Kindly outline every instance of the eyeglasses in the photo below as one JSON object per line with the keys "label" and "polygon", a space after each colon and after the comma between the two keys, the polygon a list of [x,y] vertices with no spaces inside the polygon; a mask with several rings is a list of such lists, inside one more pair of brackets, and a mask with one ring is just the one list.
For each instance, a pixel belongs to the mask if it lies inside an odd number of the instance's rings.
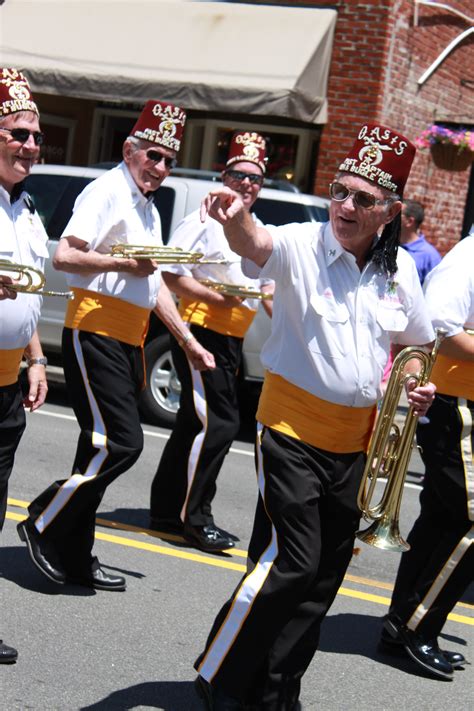
{"label": "eyeglasses", "polygon": [[43,145],[45,136],[43,132],[37,131],[33,132],[25,128],[19,128],[9,129],[1,127],[0,126],[0,130],[8,132],[14,140],[23,144],[27,142],[31,134],[32,135],[36,146]]}
{"label": "eyeglasses", "polygon": [[329,192],[332,199],[338,202],[344,202],[350,195],[353,199],[353,201],[356,205],[365,209],[372,209],[377,205],[384,205],[392,202],[392,198],[378,199],[370,193],[360,190],[354,190],[350,189],[340,182],[334,182],[330,184]]}
{"label": "eyeglasses", "polygon": [[146,150],[146,155],[147,159],[159,164],[163,160],[165,164],[166,169],[170,170],[176,166],[177,162],[176,158],[168,157],[164,155],[158,151],[153,149]]}
{"label": "eyeglasses", "polygon": [[247,178],[251,184],[256,185],[263,185],[264,177],[260,175],[251,173],[247,173],[243,171],[233,170],[228,170],[224,172],[230,179],[238,181],[242,181]]}

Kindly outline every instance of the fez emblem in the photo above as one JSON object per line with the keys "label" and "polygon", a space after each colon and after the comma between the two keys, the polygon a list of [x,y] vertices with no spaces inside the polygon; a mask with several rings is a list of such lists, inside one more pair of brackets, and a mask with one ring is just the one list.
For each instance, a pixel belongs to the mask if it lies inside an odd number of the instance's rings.
{"label": "fez emblem", "polygon": [[259,155],[259,151],[258,147],[254,144],[253,143],[249,143],[243,147],[243,153],[246,158],[250,161],[254,161],[258,159]]}
{"label": "fez emblem", "polygon": [[176,132],[176,123],[169,119],[164,119],[159,125],[159,132],[165,136],[174,136]]}
{"label": "fez emblem", "polygon": [[15,82],[10,86],[9,90],[9,94],[13,99],[18,100],[26,100],[30,99],[31,95],[28,89],[25,85]]}

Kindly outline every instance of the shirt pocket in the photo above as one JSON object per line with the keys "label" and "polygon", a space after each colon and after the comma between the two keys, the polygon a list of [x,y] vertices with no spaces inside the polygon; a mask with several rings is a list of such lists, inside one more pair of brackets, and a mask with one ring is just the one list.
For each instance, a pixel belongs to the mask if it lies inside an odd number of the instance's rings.
{"label": "shirt pocket", "polygon": [[34,233],[29,239],[29,243],[30,249],[33,255],[38,259],[43,260],[49,258],[49,254],[47,246],[47,242],[45,241],[44,237]]}
{"label": "shirt pocket", "polygon": [[310,305],[307,316],[306,332],[308,337],[308,346],[312,353],[319,354],[330,359],[337,359],[345,357],[348,349],[348,345],[346,329],[349,319],[349,311],[345,304],[329,300],[317,294],[312,294],[310,298]]}
{"label": "shirt pocket", "polygon": [[377,312],[377,322],[383,331],[394,332],[401,332],[405,331],[408,324],[408,317],[405,311],[403,304],[398,302],[383,301],[381,300],[378,305]]}

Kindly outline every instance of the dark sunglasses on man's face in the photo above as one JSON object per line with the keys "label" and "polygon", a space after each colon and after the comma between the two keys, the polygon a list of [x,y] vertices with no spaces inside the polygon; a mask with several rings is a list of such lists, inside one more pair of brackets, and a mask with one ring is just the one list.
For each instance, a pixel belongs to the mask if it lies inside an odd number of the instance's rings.
{"label": "dark sunglasses on man's face", "polygon": [[259,185],[263,185],[264,177],[256,174],[251,173],[247,173],[243,171],[233,170],[228,170],[224,172],[230,179],[238,181],[242,181],[247,178],[251,184]]}
{"label": "dark sunglasses on man's face", "polygon": [[146,155],[147,159],[154,162],[159,164],[163,160],[165,164],[166,169],[170,170],[175,167],[177,163],[176,158],[167,157],[158,151],[153,149],[146,150]]}
{"label": "dark sunglasses on man's face", "polygon": [[1,127],[0,126],[0,130],[8,132],[14,140],[23,144],[27,142],[31,134],[32,135],[35,143],[38,147],[44,143],[44,133],[37,131],[31,131],[25,128],[19,128],[9,129]]}
{"label": "dark sunglasses on man's face", "polygon": [[354,190],[350,189],[343,184],[337,181],[330,184],[329,192],[331,198],[337,202],[343,202],[350,196],[352,196],[353,202],[358,206],[367,209],[373,209],[377,205],[384,205],[389,203],[393,200],[390,198],[382,199],[378,199],[370,193],[360,190]]}

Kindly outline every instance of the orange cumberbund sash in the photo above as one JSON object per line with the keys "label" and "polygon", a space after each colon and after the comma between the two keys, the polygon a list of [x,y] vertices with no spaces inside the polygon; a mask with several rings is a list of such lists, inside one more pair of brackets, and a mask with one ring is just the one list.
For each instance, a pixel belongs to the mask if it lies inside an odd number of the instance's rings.
{"label": "orange cumberbund sash", "polygon": [[292,384],[278,375],[266,371],[264,383],[257,413],[257,420],[270,428],[324,450],[339,453],[348,453],[367,450],[376,414],[376,406],[361,408],[353,408],[336,404],[323,400]]}
{"label": "orange cumberbund sash", "polygon": [[71,328],[106,336],[134,346],[141,346],[144,342],[148,327],[150,310],[135,305],[117,298],[78,288],[73,288],[74,294],[74,299],[68,302],[65,320],[65,326]]}
{"label": "orange cumberbund sash", "polygon": [[180,299],[179,311],[181,316],[184,321],[213,330],[224,335],[233,336],[243,338],[255,317],[256,311],[243,307],[224,308],[216,305],[212,305],[186,299]]}
{"label": "orange cumberbund sash", "polygon": [[430,380],[436,385],[438,393],[474,400],[474,367],[472,362],[458,360],[438,353],[431,375]]}
{"label": "orange cumberbund sash", "polygon": [[5,386],[13,384],[18,380],[19,371],[21,362],[25,348],[6,350],[0,350],[0,386]]}

